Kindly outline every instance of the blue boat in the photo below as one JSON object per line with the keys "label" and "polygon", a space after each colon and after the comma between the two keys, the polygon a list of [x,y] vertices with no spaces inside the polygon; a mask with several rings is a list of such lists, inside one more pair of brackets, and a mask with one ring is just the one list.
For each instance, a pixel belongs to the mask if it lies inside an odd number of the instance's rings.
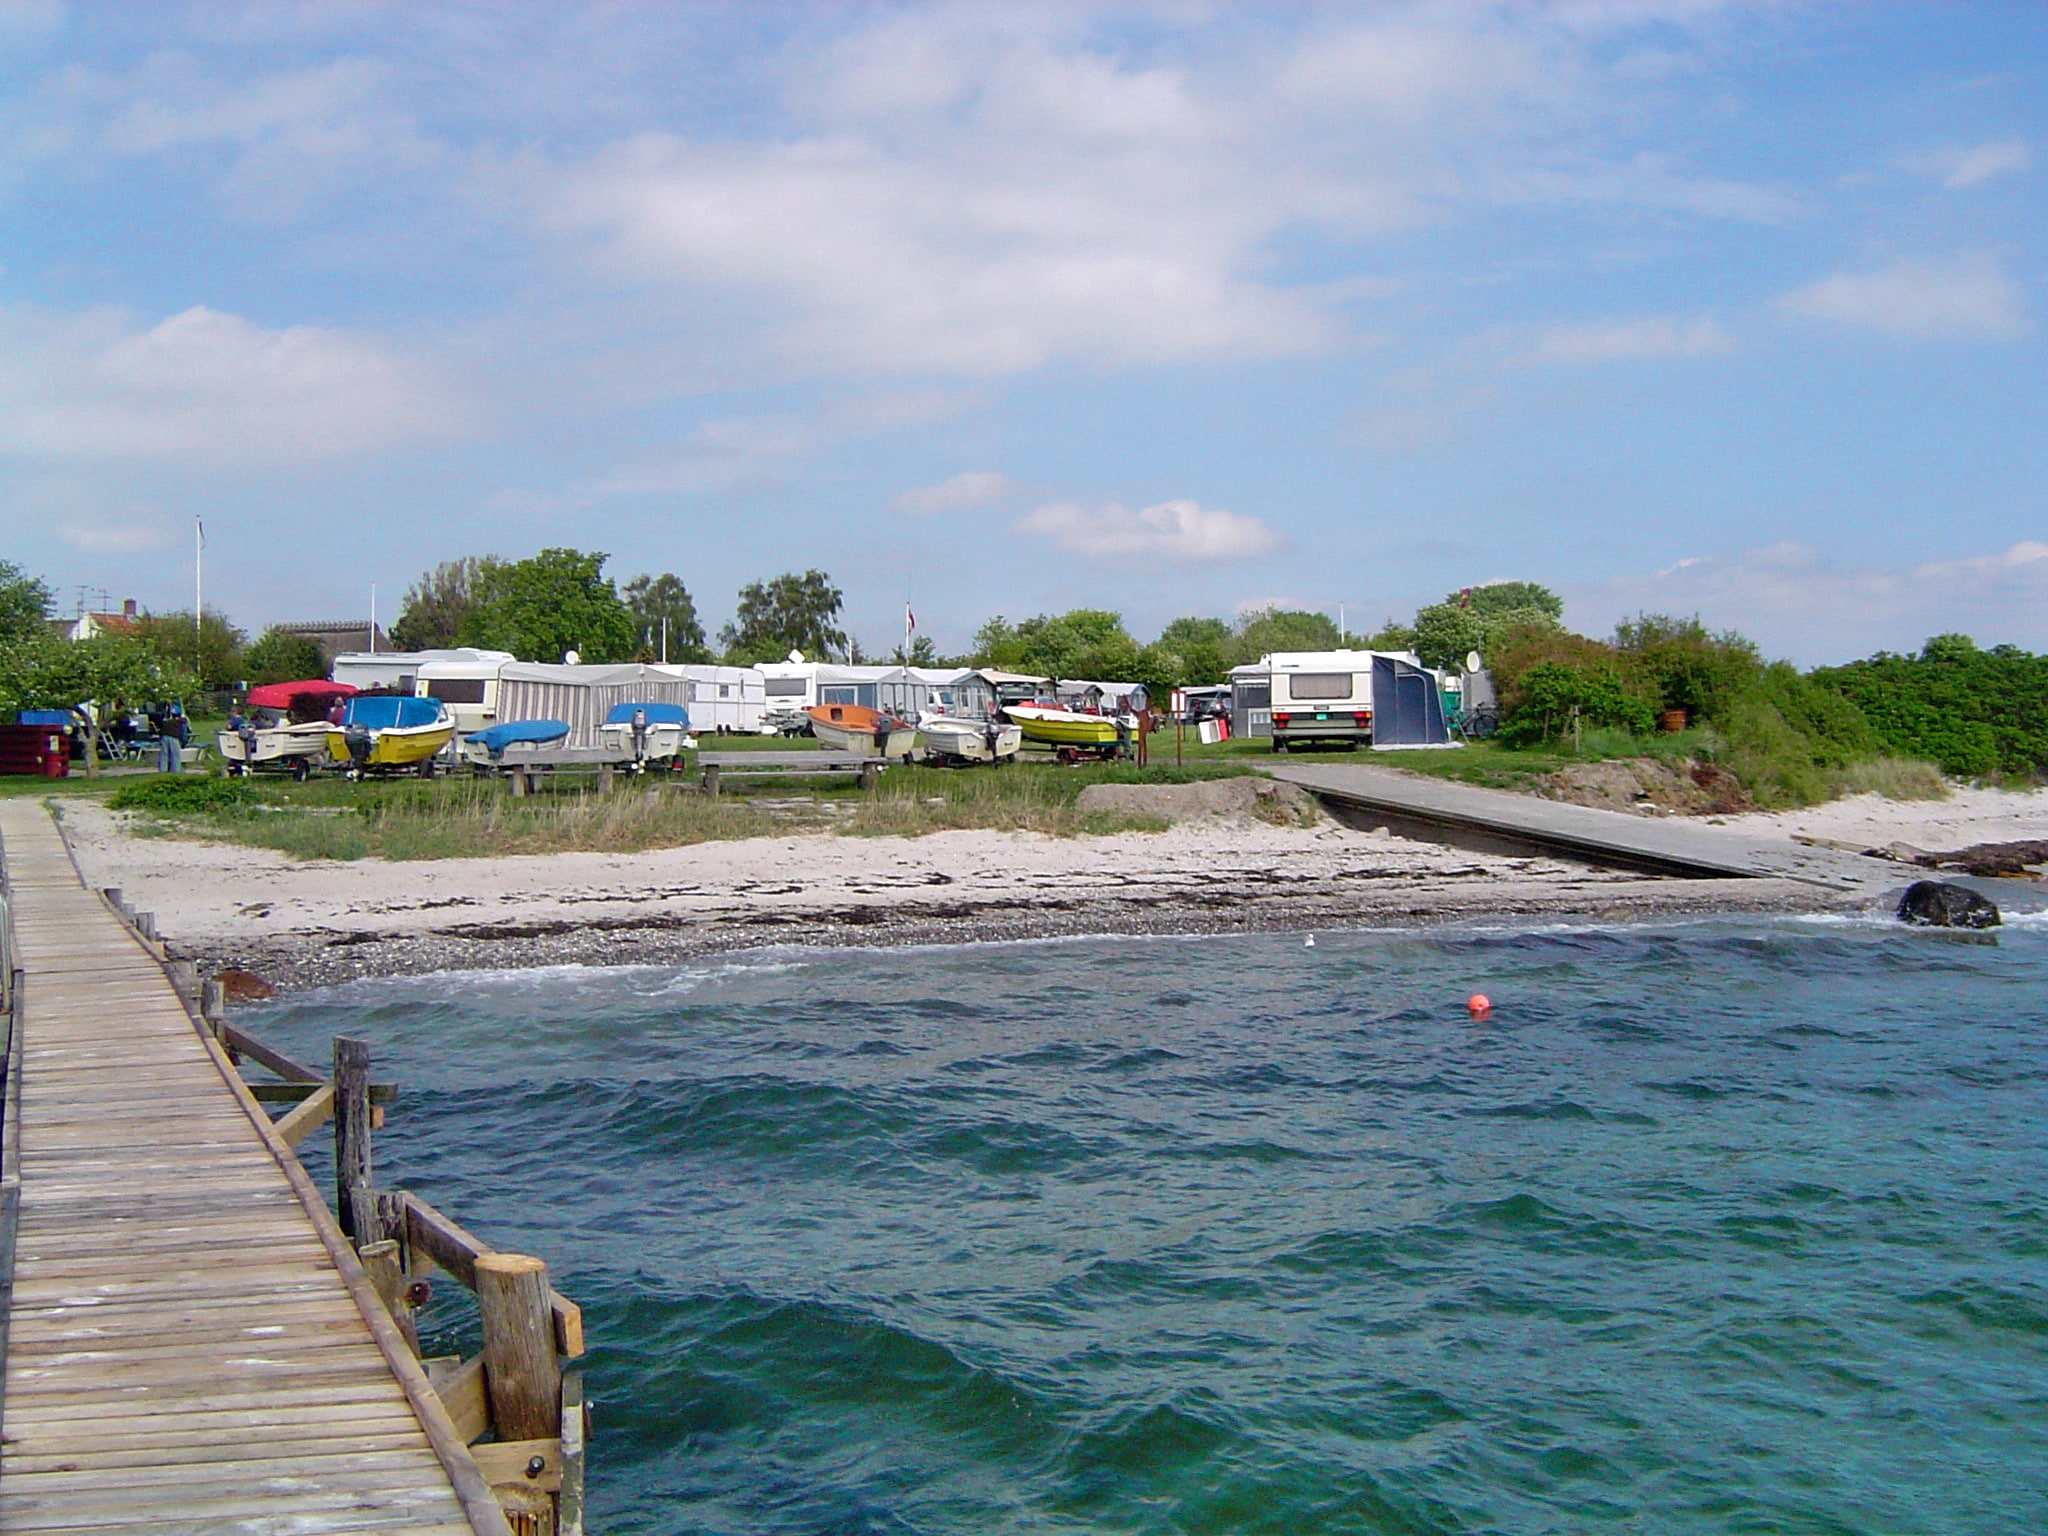
{"label": "blue boat", "polygon": [[526,720],[501,723],[464,736],[462,740],[462,754],[471,762],[494,763],[503,759],[507,748],[516,745],[536,747],[559,742],[569,734],[570,725],[559,720]]}

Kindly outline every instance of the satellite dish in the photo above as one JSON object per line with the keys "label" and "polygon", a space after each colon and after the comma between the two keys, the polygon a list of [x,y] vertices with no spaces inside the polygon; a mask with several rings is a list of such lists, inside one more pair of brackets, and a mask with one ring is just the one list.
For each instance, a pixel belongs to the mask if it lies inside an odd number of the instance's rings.
{"label": "satellite dish", "polygon": [[580,655],[578,651],[572,649],[564,653],[564,664],[573,666],[580,663]]}
{"label": "satellite dish", "polygon": [[797,649],[792,649],[787,659],[792,664],[801,664],[804,659],[802,652]]}
{"label": "satellite dish", "polygon": [[1467,653],[1465,660],[1465,670],[1469,673],[1476,673],[1482,670],[1483,660],[1480,654],[1475,650]]}

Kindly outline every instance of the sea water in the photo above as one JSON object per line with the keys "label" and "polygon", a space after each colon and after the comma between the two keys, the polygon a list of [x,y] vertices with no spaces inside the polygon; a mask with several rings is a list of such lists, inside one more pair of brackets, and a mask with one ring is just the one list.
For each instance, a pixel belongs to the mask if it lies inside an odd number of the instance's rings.
{"label": "sea water", "polygon": [[[596,1533],[2033,1532],[2048,1525],[2048,927],[2026,918],[1986,943],[1843,920],[1774,919],[1617,928],[1549,927],[1095,941],[896,951],[763,951],[671,968],[557,969],[354,983],[256,1009],[252,1029],[311,1057],[338,1031],[363,1035],[403,1093],[377,1145],[379,1183],[412,1188],[504,1248],[541,1254],[585,1313],[597,1433],[588,1465]],[[426,1323],[443,1349],[475,1348],[447,1281]],[[1480,1022],[1463,1005],[1476,989],[1496,1004]]]}

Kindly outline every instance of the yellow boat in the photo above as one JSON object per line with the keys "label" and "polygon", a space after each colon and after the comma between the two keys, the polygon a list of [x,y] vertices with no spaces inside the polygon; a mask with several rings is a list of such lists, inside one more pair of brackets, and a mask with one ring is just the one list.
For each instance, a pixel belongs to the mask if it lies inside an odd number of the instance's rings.
{"label": "yellow boat", "polygon": [[414,768],[424,777],[432,776],[435,756],[453,739],[454,722],[439,700],[395,695],[359,695],[347,701],[345,718],[340,726],[330,726],[325,738],[328,755],[355,777],[370,769]]}
{"label": "yellow boat", "polygon": [[1048,745],[1098,750],[1116,747],[1127,734],[1115,718],[1085,714],[1056,707],[1033,704],[1016,704],[1004,707],[1003,713],[1018,726],[1026,739]]}

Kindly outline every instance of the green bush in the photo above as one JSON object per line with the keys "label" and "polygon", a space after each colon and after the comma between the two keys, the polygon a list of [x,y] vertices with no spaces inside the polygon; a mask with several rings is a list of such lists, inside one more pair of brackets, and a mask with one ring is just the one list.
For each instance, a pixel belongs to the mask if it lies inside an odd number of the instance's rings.
{"label": "green bush", "polygon": [[2048,659],[2006,644],[1984,651],[1965,636],[1947,635],[1931,638],[1918,657],[1886,654],[1813,674],[1816,683],[1856,706],[1878,738],[1896,754],[1932,761],[1948,774],[1967,777],[2036,776],[2048,769]]}
{"label": "green bush", "polygon": [[195,815],[234,809],[258,798],[255,787],[241,780],[199,775],[167,774],[133,779],[117,788],[107,801],[111,809],[136,810],[168,815]]}
{"label": "green bush", "polygon": [[1648,703],[1618,668],[1540,662],[1518,678],[1520,701],[1504,721],[1499,737],[1510,746],[1533,745],[1540,742],[1561,740],[1574,729],[1617,728],[1635,735],[1647,735],[1654,727],[1654,715]]}

